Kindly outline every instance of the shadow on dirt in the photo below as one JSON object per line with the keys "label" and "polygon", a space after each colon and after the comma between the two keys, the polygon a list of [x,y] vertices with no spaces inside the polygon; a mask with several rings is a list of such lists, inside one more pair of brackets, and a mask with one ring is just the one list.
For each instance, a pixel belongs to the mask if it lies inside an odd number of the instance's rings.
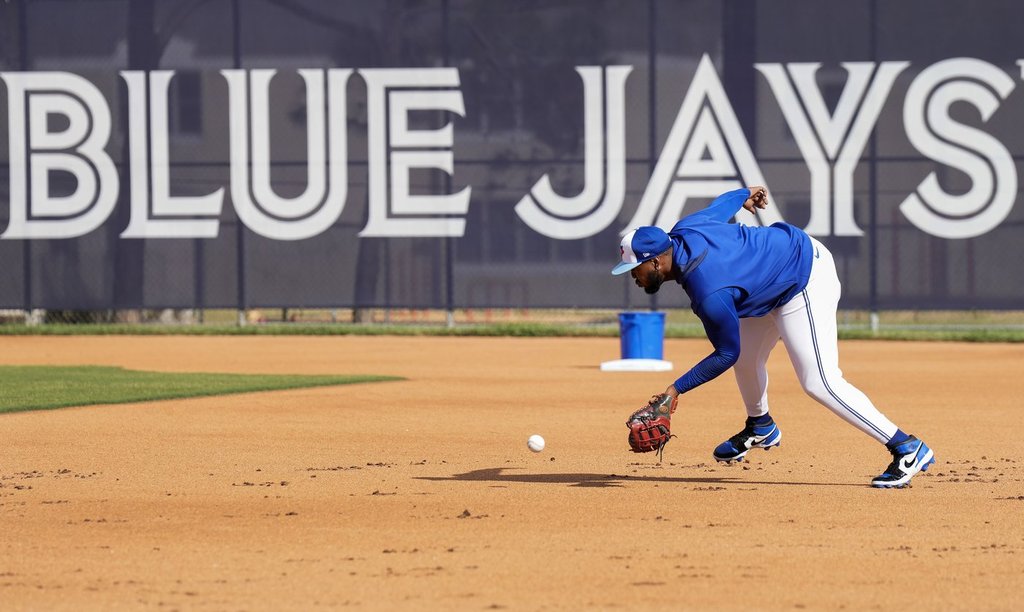
{"label": "shadow on dirt", "polygon": [[782,481],[778,482],[756,481],[733,477],[719,477],[697,476],[690,477],[674,476],[654,476],[584,473],[550,473],[546,474],[506,473],[506,471],[520,468],[497,467],[477,470],[450,476],[416,477],[420,480],[515,483],[535,483],[564,484],[577,487],[622,487],[624,482],[649,483],[671,483],[717,485],[785,485],[820,486],[863,486],[851,483],[803,482]]}

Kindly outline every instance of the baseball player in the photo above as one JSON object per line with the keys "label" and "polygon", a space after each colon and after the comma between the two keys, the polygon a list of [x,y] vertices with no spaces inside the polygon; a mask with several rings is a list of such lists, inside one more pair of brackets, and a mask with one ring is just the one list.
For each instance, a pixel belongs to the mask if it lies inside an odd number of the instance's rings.
{"label": "baseball player", "polygon": [[741,207],[753,213],[768,206],[765,187],[755,186],[721,194],[708,207],[679,221],[668,233],[654,226],[639,227],[627,233],[621,241],[621,261],[611,272],[616,275],[630,272],[637,285],[652,295],[666,282],[671,280],[682,285],[715,350],[629,419],[630,443],[635,451],[661,450],[669,438],[668,425],[678,397],[732,368],[747,412],[746,427],[714,449],[713,456],[720,462],[741,461],[750,449],[779,446],[782,434],[769,412],[766,364],[770,353],[780,338],[784,343],[801,384],[807,394],[886,447],[893,457],[889,466],[870,483],[875,487],[896,488],[907,486],[913,476],[934,463],[933,451],[922,441],[898,428],[859,390],[847,381],[839,368],[836,315],[841,289],[832,255],[824,245],[798,228],[783,222],[760,228],[729,222]]}

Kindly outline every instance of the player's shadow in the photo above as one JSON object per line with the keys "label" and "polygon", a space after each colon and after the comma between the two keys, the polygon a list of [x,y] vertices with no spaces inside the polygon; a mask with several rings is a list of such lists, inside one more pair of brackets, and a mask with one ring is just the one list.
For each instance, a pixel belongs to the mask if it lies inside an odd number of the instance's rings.
{"label": "player's shadow", "polygon": [[541,474],[519,473],[506,473],[506,470],[521,469],[517,468],[496,467],[477,470],[449,476],[415,477],[421,480],[514,483],[533,483],[564,484],[577,487],[622,487],[625,482],[648,483],[670,483],[720,485],[738,484],[745,485],[754,485],[853,486],[860,486],[852,483],[805,482],[785,481],[779,482],[755,481],[737,477],[677,476],[633,475],[582,473],[553,473]]}

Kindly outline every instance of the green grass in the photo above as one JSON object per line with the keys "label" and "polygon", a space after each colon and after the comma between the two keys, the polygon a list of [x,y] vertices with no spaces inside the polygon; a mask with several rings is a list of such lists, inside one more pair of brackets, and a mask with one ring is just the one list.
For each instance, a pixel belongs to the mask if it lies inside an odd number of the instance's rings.
{"label": "green grass", "polygon": [[1019,343],[1024,342],[1024,330],[1016,329],[980,329],[884,329],[874,333],[868,329],[839,330],[839,339],[880,340],[969,342],[986,343]]}
{"label": "green grass", "polygon": [[[91,324],[50,324],[35,326],[15,324],[0,325],[0,335],[124,335],[147,336],[178,335],[213,336],[349,336],[425,336],[540,337],[619,337],[618,323],[569,323],[505,322],[501,323],[463,323],[450,327],[440,324],[360,324],[338,323],[317,324],[295,323],[272,323],[241,326],[229,325]],[[894,327],[873,332],[862,327],[839,328],[839,338],[845,339],[1024,343],[1024,328],[990,327],[977,326],[947,329],[902,327]],[[665,328],[665,338],[702,338],[706,335],[699,324],[669,324]]]}
{"label": "green grass", "polygon": [[523,322],[486,324],[462,324],[452,327],[436,324],[310,324],[272,323],[242,326],[228,325],[208,325],[182,326],[151,324],[51,324],[32,326],[16,324],[0,325],[0,335],[127,335],[150,336],[173,335],[218,336],[275,336],[279,335],[302,336],[345,336],[349,335],[372,336],[508,336],[531,337],[560,336],[618,336],[618,325],[590,325]]}
{"label": "green grass", "polygon": [[102,404],[127,403],[239,393],[396,380],[401,378],[384,376],[292,375],[259,375],[196,373],[172,373],[137,371],[116,367],[90,366],[0,366],[0,413]]}

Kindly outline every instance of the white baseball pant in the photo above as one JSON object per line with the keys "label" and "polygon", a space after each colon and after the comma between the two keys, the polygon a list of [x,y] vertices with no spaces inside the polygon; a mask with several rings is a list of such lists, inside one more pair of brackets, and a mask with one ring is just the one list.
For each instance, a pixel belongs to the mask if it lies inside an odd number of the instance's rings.
{"label": "white baseball pant", "polygon": [[832,254],[818,241],[811,237],[815,257],[807,287],[790,301],[761,317],[740,318],[741,353],[734,367],[735,377],[749,417],[765,415],[769,410],[767,397],[768,379],[766,364],[770,353],[780,338],[783,342],[802,386],[808,395],[863,432],[884,444],[896,433],[897,427],[875,407],[865,394],[845,380],[839,367],[837,333],[837,310],[841,288]]}

